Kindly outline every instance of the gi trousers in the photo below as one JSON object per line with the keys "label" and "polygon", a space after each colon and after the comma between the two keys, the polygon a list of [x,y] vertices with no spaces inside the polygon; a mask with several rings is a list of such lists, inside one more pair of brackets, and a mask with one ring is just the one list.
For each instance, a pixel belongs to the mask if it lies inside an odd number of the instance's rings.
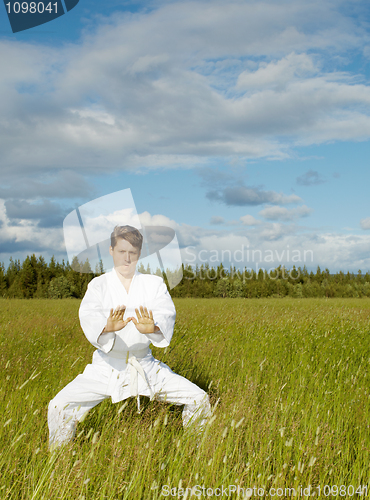
{"label": "gi trousers", "polygon": [[[99,351],[95,351],[92,363],[87,365],[83,373],[79,375],[59,392],[50,402],[48,410],[49,446],[53,448],[59,446],[72,440],[75,434],[78,422],[82,420],[88,411],[105,399],[111,397],[113,402],[118,402],[126,399],[132,395],[132,382],[133,374],[131,366],[126,360],[119,358],[113,358]],[[207,393],[185,378],[175,373],[165,364],[155,359],[149,351],[142,359],[135,358],[140,364],[145,375],[145,379],[141,376],[136,377],[137,390],[135,394],[151,397],[157,400],[179,405],[184,405],[182,416],[184,427],[194,423],[201,431],[211,413],[211,409]]]}

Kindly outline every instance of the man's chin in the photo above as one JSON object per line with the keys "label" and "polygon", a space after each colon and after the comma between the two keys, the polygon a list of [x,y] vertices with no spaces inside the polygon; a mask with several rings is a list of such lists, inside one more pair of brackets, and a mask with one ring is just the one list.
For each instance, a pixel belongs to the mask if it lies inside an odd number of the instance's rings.
{"label": "man's chin", "polygon": [[121,275],[129,277],[133,276],[133,275],[135,272],[135,267],[134,267],[130,265],[120,265],[122,266],[117,266],[116,269]]}

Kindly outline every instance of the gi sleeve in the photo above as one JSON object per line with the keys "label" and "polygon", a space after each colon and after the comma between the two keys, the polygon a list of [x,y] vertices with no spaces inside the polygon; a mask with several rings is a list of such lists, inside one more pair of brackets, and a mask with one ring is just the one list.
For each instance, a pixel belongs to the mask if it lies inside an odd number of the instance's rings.
{"label": "gi sleeve", "polygon": [[116,336],[115,332],[102,332],[105,326],[109,315],[109,311],[104,311],[103,308],[101,292],[93,281],[88,284],[88,288],[80,306],[79,313],[80,325],[86,337],[93,346],[101,350],[106,354],[111,351],[114,345]]}
{"label": "gi sleeve", "polygon": [[167,289],[167,287],[162,278],[160,278],[160,283],[155,297],[153,301],[151,309],[152,309],[153,317],[155,325],[159,327],[161,331],[154,333],[146,335],[151,341],[154,346],[163,348],[169,345],[172,337],[175,323],[176,313],[175,307],[171,297]]}

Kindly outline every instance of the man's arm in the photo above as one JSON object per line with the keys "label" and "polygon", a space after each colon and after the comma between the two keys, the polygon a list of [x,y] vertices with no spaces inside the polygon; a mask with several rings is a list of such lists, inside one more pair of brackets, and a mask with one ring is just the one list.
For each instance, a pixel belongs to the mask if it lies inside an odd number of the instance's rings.
{"label": "man's arm", "polygon": [[85,295],[80,306],[79,313],[80,323],[85,335],[91,344],[105,353],[110,352],[114,345],[116,336],[115,332],[123,328],[127,325],[128,320],[123,320],[124,306],[119,306],[113,312],[113,309],[105,311],[103,308],[103,299],[104,287],[102,288],[93,280],[89,284]]}

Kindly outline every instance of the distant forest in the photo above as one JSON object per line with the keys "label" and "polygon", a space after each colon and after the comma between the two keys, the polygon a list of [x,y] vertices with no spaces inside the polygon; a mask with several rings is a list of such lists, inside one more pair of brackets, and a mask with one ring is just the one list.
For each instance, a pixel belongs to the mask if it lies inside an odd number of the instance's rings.
{"label": "distant forest", "polygon": [[[192,297],[197,298],[226,297],[235,298],[282,297],[286,296],[295,297],[370,297],[370,273],[363,274],[360,269],[357,274],[339,272],[332,275],[327,268],[322,271],[319,266],[315,272],[308,272],[306,268],[294,267],[289,270],[280,265],[271,275],[261,269],[257,273],[253,271],[241,271],[233,267],[227,268],[222,265],[211,267],[207,264],[197,267],[183,266],[183,277],[181,282],[170,291],[171,297]],[[88,261],[80,264],[76,258],[71,264],[63,262],[58,264],[53,257],[48,264],[42,256],[38,258],[33,254],[22,262],[11,259],[7,270],[2,262],[0,266],[0,298],[48,298],[52,299],[67,298],[81,299],[85,294],[89,281],[104,272],[103,268],[92,270]],[[144,273],[152,272],[141,264],[137,270]],[[155,274],[162,274],[157,269]],[[81,269],[79,272],[72,269]]]}

